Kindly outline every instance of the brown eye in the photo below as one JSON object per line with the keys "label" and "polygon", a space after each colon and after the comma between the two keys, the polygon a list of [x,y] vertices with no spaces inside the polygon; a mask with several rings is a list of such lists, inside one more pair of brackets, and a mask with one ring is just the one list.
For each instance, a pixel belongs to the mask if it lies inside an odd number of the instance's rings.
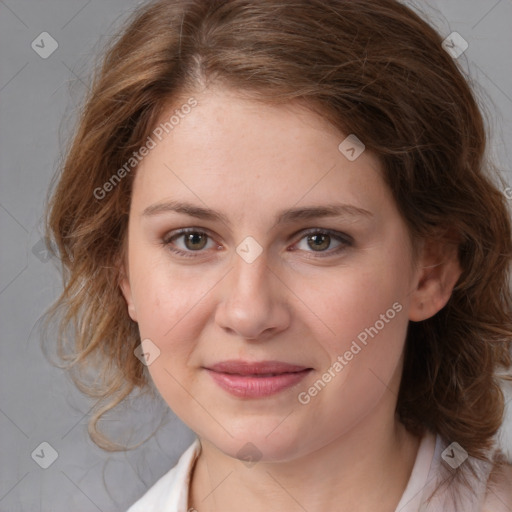
{"label": "brown eye", "polygon": [[336,256],[354,245],[352,237],[343,233],[327,229],[314,229],[304,232],[302,237],[296,245],[296,248],[306,253],[316,253],[315,257],[323,257]]}
{"label": "brown eye", "polygon": [[189,233],[183,234],[186,248],[192,250],[199,250],[204,248],[206,244],[208,236],[204,233],[198,232],[193,232]]}
{"label": "brown eye", "polygon": [[[211,236],[204,231],[192,228],[185,228],[173,232],[164,237],[161,243],[172,252],[181,256],[192,257],[206,254],[207,250],[213,248],[215,245]],[[207,246],[209,242],[211,246]]]}
{"label": "brown eye", "polygon": [[312,235],[308,235],[307,239],[308,241],[308,246],[315,250],[324,250],[329,248],[331,241],[331,237],[327,234],[314,234]]}

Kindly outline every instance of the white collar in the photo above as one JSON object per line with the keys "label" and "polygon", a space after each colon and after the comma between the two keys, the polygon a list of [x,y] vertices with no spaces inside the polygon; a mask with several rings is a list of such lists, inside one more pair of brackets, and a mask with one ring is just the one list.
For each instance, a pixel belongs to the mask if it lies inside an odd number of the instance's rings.
{"label": "white collar", "polygon": [[[436,496],[427,508],[425,504],[425,500],[438,482],[441,474],[447,470],[442,462],[441,455],[447,444],[442,438],[427,431],[421,439],[416,459],[406,488],[394,512],[422,512],[428,510],[434,512],[454,512],[459,509],[468,512],[481,510],[482,500],[485,494],[487,478],[490,468],[477,462],[477,467],[482,470],[480,481],[476,481],[472,487],[479,499],[475,501],[470,495],[463,496],[463,500],[468,500],[464,508],[460,509],[448,504],[445,495]],[[127,512],[159,512],[163,511],[182,512],[188,512],[189,508],[188,501],[191,476],[195,463],[201,451],[200,441],[197,437],[181,456],[177,464],[167,473],[162,476],[140,499],[129,508]]]}

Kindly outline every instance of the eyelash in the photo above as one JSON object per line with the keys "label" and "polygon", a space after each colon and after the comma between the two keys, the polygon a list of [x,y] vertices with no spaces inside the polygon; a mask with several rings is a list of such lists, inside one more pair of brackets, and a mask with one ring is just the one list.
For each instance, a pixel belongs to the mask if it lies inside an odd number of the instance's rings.
{"label": "eyelash", "polygon": [[[337,255],[353,245],[353,241],[350,236],[330,229],[312,228],[301,233],[302,235],[299,241],[300,241],[309,235],[318,234],[328,235],[336,239],[342,243],[342,245],[333,251],[306,251],[316,253],[316,254],[313,258],[331,257]],[[192,233],[206,235],[211,240],[212,238],[208,231],[195,228],[183,228],[171,233],[162,240],[162,245],[167,248],[172,252],[180,256],[187,257],[200,257],[193,252],[199,253],[203,252],[202,250],[194,251],[185,251],[171,247],[171,243],[175,240],[184,235]]]}

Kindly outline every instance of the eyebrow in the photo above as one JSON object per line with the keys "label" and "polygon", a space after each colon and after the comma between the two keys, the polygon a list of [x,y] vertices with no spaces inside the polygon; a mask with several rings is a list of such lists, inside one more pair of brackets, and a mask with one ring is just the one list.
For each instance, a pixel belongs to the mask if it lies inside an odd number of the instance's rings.
{"label": "eyebrow", "polygon": [[[373,217],[373,213],[369,211],[354,205],[338,203],[333,204],[292,208],[280,211],[276,216],[276,220],[275,225],[326,217]],[[166,201],[168,202],[157,203],[144,209],[142,216],[149,217],[164,214],[170,212],[174,212],[184,214],[204,220],[224,222],[227,226],[232,226],[226,215],[218,211],[181,201]]]}

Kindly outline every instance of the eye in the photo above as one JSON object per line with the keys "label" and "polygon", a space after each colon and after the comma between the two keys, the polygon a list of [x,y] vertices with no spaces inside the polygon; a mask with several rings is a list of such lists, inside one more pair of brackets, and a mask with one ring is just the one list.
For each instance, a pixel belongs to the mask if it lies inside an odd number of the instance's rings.
{"label": "eye", "polygon": [[[173,252],[182,256],[189,257],[194,257],[195,255],[189,253],[200,252],[207,246],[209,240],[214,245],[212,239],[208,240],[209,235],[207,232],[193,228],[185,228],[177,231],[178,232],[173,232],[172,236],[166,236],[163,241],[163,245],[169,248]],[[175,241],[181,239],[182,239],[182,244],[181,248],[174,247]]]}
{"label": "eye", "polygon": [[[313,252],[320,253],[317,257],[325,257],[335,255],[341,252],[347,248],[353,245],[353,240],[349,235],[331,230],[314,228],[306,232],[297,245],[298,249],[308,252]],[[331,246],[333,238],[338,241],[338,245],[333,250],[327,251]],[[308,251],[308,248],[314,250]]]}

